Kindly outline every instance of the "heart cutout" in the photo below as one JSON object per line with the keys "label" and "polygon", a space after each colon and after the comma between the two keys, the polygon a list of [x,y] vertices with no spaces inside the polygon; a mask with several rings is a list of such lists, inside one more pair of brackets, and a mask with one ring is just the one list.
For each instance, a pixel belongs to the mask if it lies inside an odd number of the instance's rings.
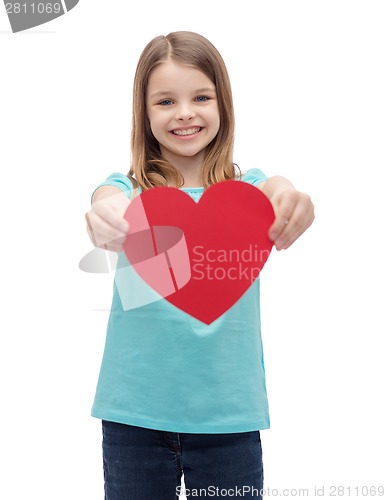
{"label": "heart cutout", "polygon": [[170,187],[156,187],[143,192],[132,201],[124,216],[131,226],[123,247],[127,259],[137,272],[149,285],[174,306],[207,324],[212,323],[235,304],[258,277],[272,250],[273,243],[268,237],[268,231],[274,220],[274,211],[268,198],[257,188],[245,182],[229,180],[214,184],[205,190],[198,203],[182,190]]}

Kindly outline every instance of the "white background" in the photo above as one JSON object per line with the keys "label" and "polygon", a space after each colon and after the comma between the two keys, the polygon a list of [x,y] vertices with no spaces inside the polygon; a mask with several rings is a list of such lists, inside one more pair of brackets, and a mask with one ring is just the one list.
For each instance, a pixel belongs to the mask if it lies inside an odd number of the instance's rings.
{"label": "white background", "polygon": [[351,487],[351,498],[357,495],[353,487],[385,485],[385,276],[384,253],[385,210],[384,185],[386,122],[386,4],[379,0],[325,0],[166,2],[153,0],[145,2],[83,0],[69,13],[45,25],[13,35],[3,8],[0,15],[1,262],[1,343],[0,350],[2,487],[8,500],[37,497],[41,500],[103,500],[100,422],[89,416],[102,355],[113,275],[90,275],[78,270],[79,259],[92,248],[85,231],[84,217],[93,188],[113,171],[128,172],[130,158],[129,143],[132,77],[139,54],[150,38],[176,30],[194,30],[208,37],[223,54],[232,79],[237,123],[235,160],[243,170],[256,166],[269,175],[280,174],[289,178],[299,189],[310,193],[317,209],[314,226],[288,251],[274,252],[262,274],[262,321],[272,429],[262,432],[266,488],[309,488],[308,498],[314,498],[314,488],[337,486]]}

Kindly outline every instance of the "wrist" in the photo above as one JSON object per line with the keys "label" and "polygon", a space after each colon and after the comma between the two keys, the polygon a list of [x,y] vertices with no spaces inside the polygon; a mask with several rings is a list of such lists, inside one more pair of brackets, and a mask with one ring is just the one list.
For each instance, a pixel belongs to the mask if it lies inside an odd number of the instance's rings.
{"label": "wrist", "polygon": [[281,176],[272,176],[265,182],[262,188],[263,193],[270,199],[280,196],[283,192],[288,191],[294,192],[296,189],[291,182],[287,179]]}
{"label": "wrist", "polygon": [[118,194],[123,193],[122,190],[115,186],[105,185],[97,188],[94,192],[92,196],[92,203],[94,203],[103,199],[110,196]]}

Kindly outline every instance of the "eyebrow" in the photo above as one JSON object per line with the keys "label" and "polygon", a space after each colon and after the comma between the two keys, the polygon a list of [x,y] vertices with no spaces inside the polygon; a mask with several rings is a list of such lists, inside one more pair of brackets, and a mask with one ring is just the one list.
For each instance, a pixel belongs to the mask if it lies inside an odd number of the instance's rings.
{"label": "eyebrow", "polygon": [[[160,97],[169,96],[173,94],[173,92],[171,91],[158,91],[149,96],[151,97],[150,98]],[[201,88],[194,91],[194,94],[198,94],[210,92],[216,92],[216,88],[214,87],[204,87],[206,88]]]}

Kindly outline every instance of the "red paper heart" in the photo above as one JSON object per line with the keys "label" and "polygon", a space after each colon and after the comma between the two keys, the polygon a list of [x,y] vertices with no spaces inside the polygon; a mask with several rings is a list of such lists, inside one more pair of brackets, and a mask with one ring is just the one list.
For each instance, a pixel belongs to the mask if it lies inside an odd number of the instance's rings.
{"label": "red paper heart", "polygon": [[124,216],[131,226],[124,245],[124,251],[129,262],[147,283],[173,305],[205,323],[210,324],[235,304],[256,279],[269,256],[273,243],[268,237],[268,230],[274,220],[274,211],[268,198],[256,187],[241,181],[225,181],[213,185],[206,190],[197,204],[185,191],[176,188],[158,187],[147,190],[133,200]]}

